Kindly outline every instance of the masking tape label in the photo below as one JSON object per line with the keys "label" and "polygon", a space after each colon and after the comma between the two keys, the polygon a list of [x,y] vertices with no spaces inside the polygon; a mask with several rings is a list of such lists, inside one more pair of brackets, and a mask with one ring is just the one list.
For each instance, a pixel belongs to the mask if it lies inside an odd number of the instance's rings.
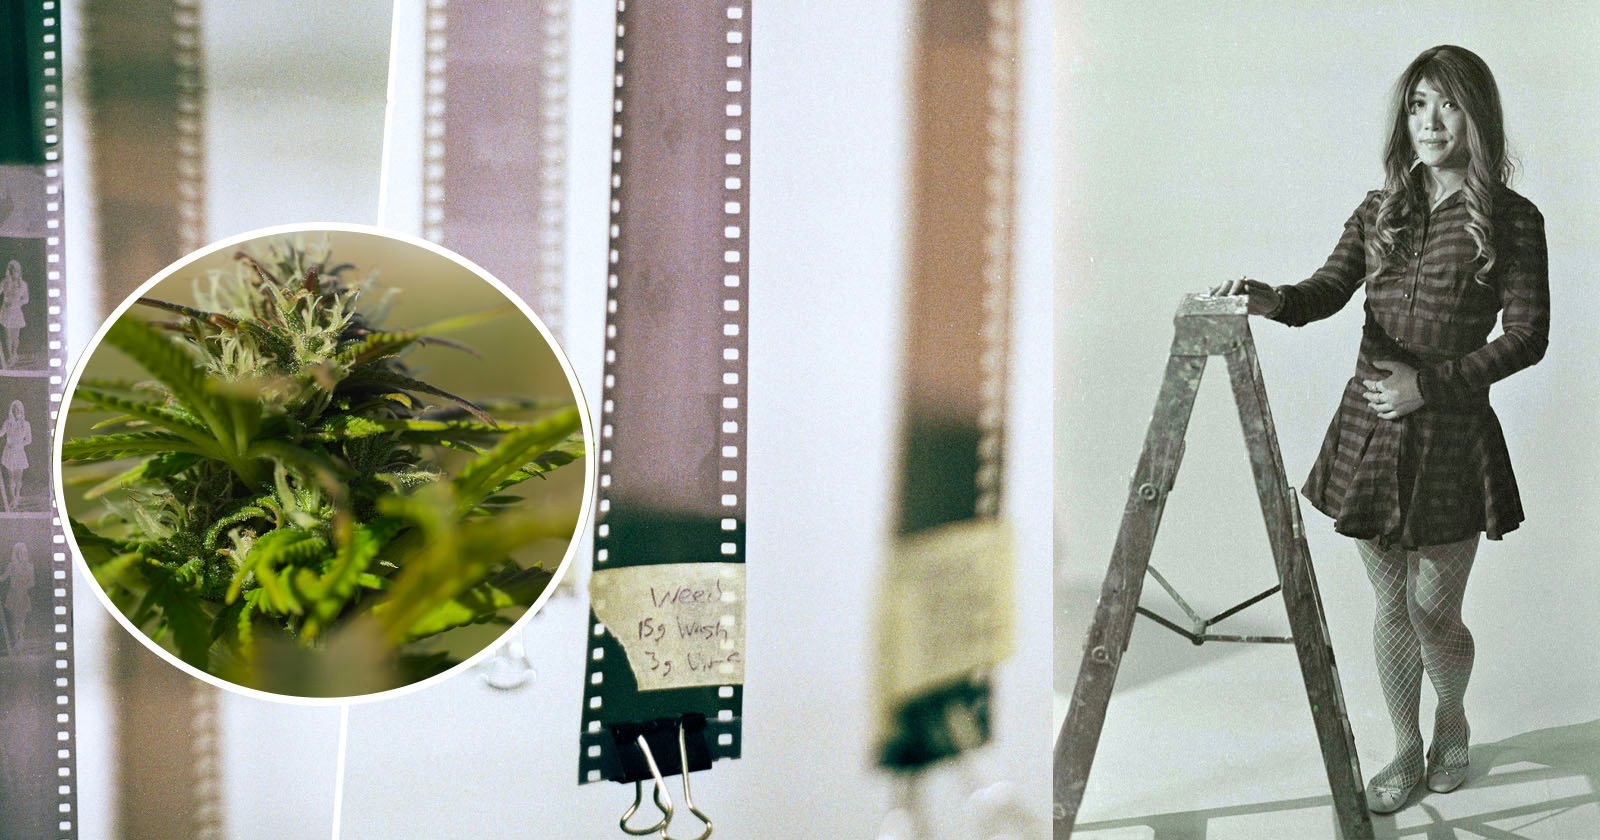
{"label": "masking tape label", "polygon": [[965,520],[898,539],[883,593],[879,628],[880,700],[890,708],[975,671],[991,669],[1010,655],[1014,647],[1013,552],[1010,530],[1003,520]]}
{"label": "masking tape label", "polygon": [[745,588],[745,565],[737,563],[682,563],[599,569],[591,577],[590,592],[594,613],[623,648],[641,691],[691,687],[742,685],[745,659],[743,608]]}

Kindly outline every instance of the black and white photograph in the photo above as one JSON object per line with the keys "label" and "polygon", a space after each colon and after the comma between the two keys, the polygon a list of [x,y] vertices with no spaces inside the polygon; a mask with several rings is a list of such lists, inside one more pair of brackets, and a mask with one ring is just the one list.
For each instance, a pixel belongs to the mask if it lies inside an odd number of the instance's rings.
{"label": "black and white photograph", "polygon": [[49,512],[52,508],[50,496],[51,470],[49,437],[50,431],[48,378],[41,376],[0,375],[0,409],[4,414],[0,421],[0,517],[9,514],[36,514]]}
{"label": "black and white photograph", "polygon": [[54,688],[61,654],[57,653],[56,642],[65,640],[65,634],[56,632],[60,620],[53,614],[59,580],[70,571],[63,552],[61,562],[55,562],[52,542],[49,516],[0,519],[0,708],[5,708],[5,726],[0,728],[0,837],[44,837],[51,826],[37,822],[38,812],[20,804],[49,797],[58,782],[50,769],[49,738],[39,737],[56,729],[58,690]]}
{"label": "black and white photograph", "polygon": [[0,238],[42,238],[47,236],[46,179],[40,166],[21,164],[0,164]]}
{"label": "black and white photograph", "polygon": [[45,371],[48,365],[47,282],[47,265],[46,242],[45,238],[16,238],[0,237],[0,324],[0,375],[18,371]]}
{"label": "black and white photograph", "polygon": [[1081,838],[1482,837],[1561,840],[1593,836],[1600,819],[1600,676],[1589,653],[1600,641],[1593,517],[1597,438],[1593,311],[1599,137],[1584,128],[1600,117],[1600,4],[1564,3],[1515,8],[1497,3],[1214,4],[1085,2],[1058,9],[1059,276],[1056,331],[1055,608],[1056,835]]}

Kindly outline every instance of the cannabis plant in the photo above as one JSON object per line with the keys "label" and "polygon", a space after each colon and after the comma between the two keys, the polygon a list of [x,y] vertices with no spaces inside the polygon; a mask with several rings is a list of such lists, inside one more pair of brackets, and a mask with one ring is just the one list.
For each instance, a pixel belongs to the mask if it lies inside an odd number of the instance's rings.
{"label": "cannabis plant", "polygon": [[[131,621],[195,666],[245,684],[259,684],[258,653],[266,639],[315,652],[345,627],[360,628],[369,649],[384,654],[399,685],[454,663],[417,643],[463,625],[501,621],[531,604],[549,581],[550,571],[516,562],[512,552],[535,539],[570,539],[577,517],[532,513],[512,488],[572,462],[584,453],[579,414],[571,399],[554,402],[523,399],[480,405],[418,378],[401,356],[426,342],[465,348],[437,334],[473,325],[498,312],[460,318],[416,330],[382,329],[386,298],[365,309],[375,276],[349,280],[352,265],[330,265],[327,248],[282,241],[235,255],[233,270],[213,271],[195,286],[195,307],[149,298],[138,301],[154,320],[123,316],[104,338],[149,374],[148,381],[81,380],[73,393],[74,409],[112,414],[89,434],[63,442],[65,464],[102,463],[84,497],[101,505],[93,518],[73,519],[71,527],[100,585]],[[490,415],[518,409],[532,418],[512,423]]]}

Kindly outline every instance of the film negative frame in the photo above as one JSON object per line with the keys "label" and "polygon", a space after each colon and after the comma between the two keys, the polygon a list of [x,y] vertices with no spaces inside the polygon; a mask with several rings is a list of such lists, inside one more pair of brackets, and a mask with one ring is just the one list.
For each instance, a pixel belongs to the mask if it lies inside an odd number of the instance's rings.
{"label": "film negative frame", "polygon": [[423,134],[423,236],[475,261],[521,296],[558,338],[564,333],[564,205],[569,0],[544,0],[499,4],[451,0],[427,0],[424,25]]}
{"label": "film negative frame", "polygon": [[[8,116],[8,149],[0,174],[8,205],[0,225],[6,228],[8,242],[37,241],[30,249],[42,253],[42,265],[30,266],[31,294],[14,287],[9,277],[0,287],[0,325],[17,337],[7,342],[11,361],[19,362],[20,331],[27,329],[23,298],[38,295],[44,299],[44,337],[37,365],[17,364],[0,371],[0,401],[6,404],[0,481],[9,489],[0,500],[0,546],[12,546],[0,554],[0,646],[0,689],[6,714],[0,722],[0,835],[70,838],[78,837],[78,796],[71,566],[49,488],[51,430],[62,395],[65,359],[63,310],[65,281],[62,137],[64,130],[60,11],[57,0],[12,1],[5,10],[10,69],[23,65],[26,86]],[[23,494],[23,475],[45,475],[43,487]]]}
{"label": "film negative frame", "polygon": [[[928,569],[907,556],[939,543],[939,530],[968,523],[984,530],[961,546],[988,554],[1010,551],[1001,517],[1008,347],[1013,258],[1018,81],[1018,0],[920,0],[913,51],[912,215],[900,459],[893,564],[886,599],[904,598],[906,591],[895,585],[896,571],[915,577]],[[913,699],[883,698],[888,714],[878,751],[881,764],[892,769],[911,771],[989,740],[991,685],[987,673],[971,673],[927,688]],[[993,593],[987,618],[997,633],[1010,637],[1009,597]]]}
{"label": "film negative frame", "polygon": [[[594,573],[627,566],[685,563],[745,563],[745,529],[751,0],[642,5],[617,0],[610,234]],[[582,723],[579,783],[649,778],[638,750],[617,747],[645,736],[663,775],[684,772],[675,741],[680,726],[688,737],[689,771],[740,756],[743,684],[640,690],[622,646],[591,611]],[[638,441],[653,433],[684,457],[659,460],[697,464],[693,475],[659,476]],[[669,332],[683,338],[675,352],[649,338]],[[673,121],[650,120],[667,109],[677,117]],[[667,229],[685,234],[673,240]]]}

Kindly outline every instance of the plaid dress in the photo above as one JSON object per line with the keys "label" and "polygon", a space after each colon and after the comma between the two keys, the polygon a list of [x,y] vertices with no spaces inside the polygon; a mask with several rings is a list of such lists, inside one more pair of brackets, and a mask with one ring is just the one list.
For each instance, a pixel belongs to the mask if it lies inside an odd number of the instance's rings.
{"label": "plaid dress", "polygon": [[[1339,534],[1412,548],[1456,542],[1483,531],[1493,540],[1516,528],[1524,516],[1504,437],[1488,399],[1491,384],[1541,360],[1548,343],[1549,295],[1543,218],[1533,203],[1506,187],[1494,191],[1492,215],[1496,260],[1485,285],[1476,281],[1476,247],[1466,228],[1470,216],[1459,190],[1414,226],[1401,248],[1377,276],[1367,276],[1376,266],[1377,237],[1374,221],[1381,193],[1372,191],[1351,216],[1332,255],[1321,269],[1301,283],[1278,288],[1284,303],[1273,318],[1292,327],[1330,316],[1347,304],[1358,287],[1365,286],[1367,318],[1355,368],[1302,492],[1316,508],[1332,518]],[[1395,421],[1380,419],[1364,398],[1362,380],[1388,377],[1372,363],[1396,359],[1417,368],[1424,407]],[[1488,342],[1498,315],[1504,334]]]}

